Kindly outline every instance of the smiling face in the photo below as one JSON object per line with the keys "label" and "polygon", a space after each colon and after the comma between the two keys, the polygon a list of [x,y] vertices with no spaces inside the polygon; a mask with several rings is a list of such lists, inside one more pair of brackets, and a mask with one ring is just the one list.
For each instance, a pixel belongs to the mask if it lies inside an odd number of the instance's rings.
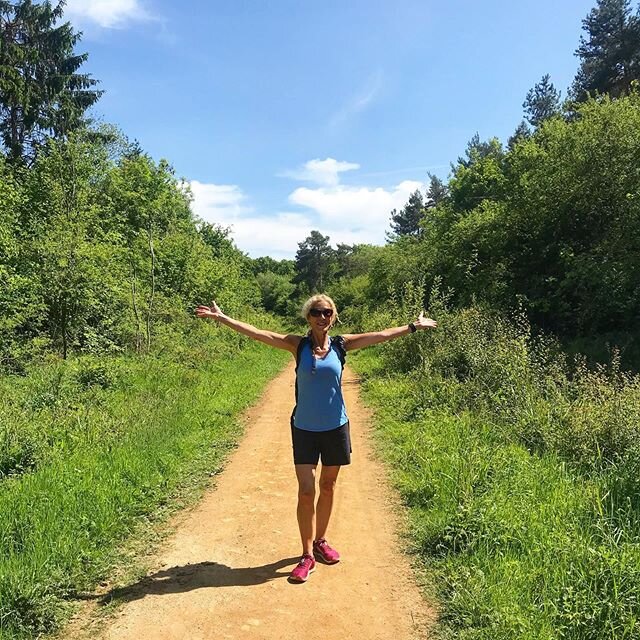
{"label": "smiling face", "polygon": [[307,320],[312,329],[315,328],[323,330],[331,327],[333,323],[333,317],[334,313],[332,308],[321,303],[317,302],[310,308]]}
{"label": "smiling face", "polygon": [[302,314],[312,330],[324,332],[333,326],[337,319],[337,312],[335,304],[331,298],[323,294],[317,294],[308,299],[305,303],[302,310]]}

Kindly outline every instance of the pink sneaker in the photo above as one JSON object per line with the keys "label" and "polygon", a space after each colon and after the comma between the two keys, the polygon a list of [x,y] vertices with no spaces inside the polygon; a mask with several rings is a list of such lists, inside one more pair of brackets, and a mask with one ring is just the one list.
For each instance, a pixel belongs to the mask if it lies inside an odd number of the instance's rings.
{"label": "pink sneaker", "polygon": [[334,564],[340,561],[340,554],[327,543],[326,539],[322,538],[313,542],[313,548],[314,554],[320,558],[324,562],[328,564]]}
{"label": "pink sneaker", "polygon": [[312,556],[308,554],[304,554],[297,565],[292,571],[289,578],[292,582],[306,582],[310,574],[315,570],[316,562]]}

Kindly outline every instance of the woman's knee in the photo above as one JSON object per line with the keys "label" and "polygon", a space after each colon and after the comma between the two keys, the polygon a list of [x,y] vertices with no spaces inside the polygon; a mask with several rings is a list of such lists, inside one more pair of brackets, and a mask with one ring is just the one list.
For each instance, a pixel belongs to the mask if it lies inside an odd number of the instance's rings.
{"label": "woman's knee", "polygon": [[325,495],[333,495],[335,490],[336,482],[336,478],[320,478],[319,484],[320,492]]}
{"label": "woman's knee", "polygon": [[313,502],[315,498],[315,485],[311,483],[299,483],[298,491],[298,495],[299,501],[304,502]]}

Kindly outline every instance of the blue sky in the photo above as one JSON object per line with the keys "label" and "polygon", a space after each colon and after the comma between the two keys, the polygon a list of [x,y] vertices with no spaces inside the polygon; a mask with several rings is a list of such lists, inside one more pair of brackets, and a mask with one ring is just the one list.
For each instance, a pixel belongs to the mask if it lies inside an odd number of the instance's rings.
{"label": "blue sky", "polygon": [[166,158],[193,187],[195,213],[204,219],[231,227],[237,246],[253,256],[291,257],[312,228],[320,230],[336,242],[383,244],[391,209],[403,206],[411,192],[425,185],[428,170],[446,179],[451,166],[477,131],[482,138],[496,136],[505,142],[522,118],[522,103],[527,91],[547,72],[564,95],[579,63],[574,54],[581,32],[581,22],[596,0],[443,1],[427,0],[326,0],[319,2],[284,0],[170,1],[164,0],[68,0],[66,16],[84,34],[78,50],[90,53],[84,70],[100,80],[105,93],[94,112],[102,120],[116,124],[156,159]]}

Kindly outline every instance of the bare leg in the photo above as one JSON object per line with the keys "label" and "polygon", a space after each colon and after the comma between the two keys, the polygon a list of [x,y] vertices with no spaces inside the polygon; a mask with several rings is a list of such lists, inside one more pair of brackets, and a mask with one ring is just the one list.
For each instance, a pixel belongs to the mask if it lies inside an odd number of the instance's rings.
{"label": "bare leg", "polygon": [[332,510],[335,487],[337,478],[341,466],[322,466],[319,483],[320,487],[320,495],[318,499],[316,510],[316,539],[320,539],[325,537],[329,522]]}
{"label": "bare leg", "polygon": [[313,538],[315,514],[314,504],[315,502],[315,479],[316,465],[306,464],[295,465],[296,474],[298,481],[298,493],[297,516],[303,551],[303,553],[312,555],[313,551]]}

